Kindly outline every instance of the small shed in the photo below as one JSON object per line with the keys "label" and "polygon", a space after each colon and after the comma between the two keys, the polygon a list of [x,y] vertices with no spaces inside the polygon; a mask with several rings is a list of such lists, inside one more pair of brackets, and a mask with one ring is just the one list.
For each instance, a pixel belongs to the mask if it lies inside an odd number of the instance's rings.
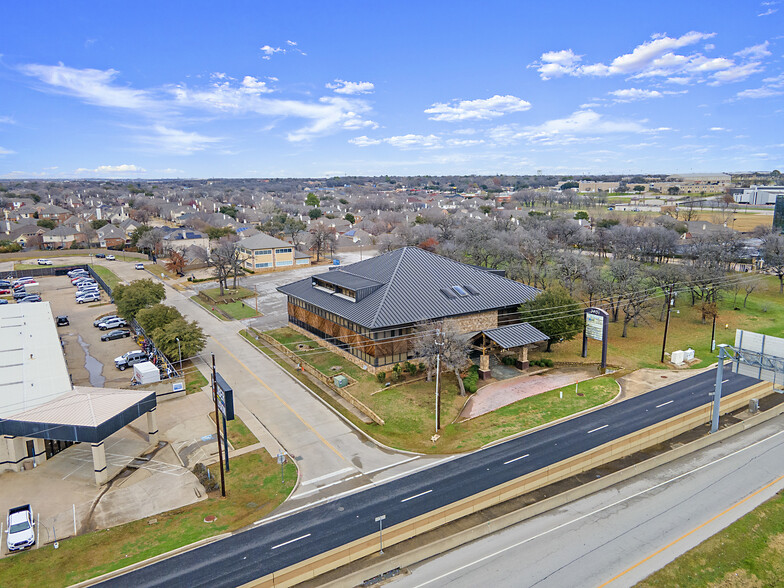
{"label": "small shed", "polygon": [[157,366],[151,362],[147,361],[148,362],[142,362],[134,365],[134,380],[141,385],[153,383],[160,381],[160,372]]}

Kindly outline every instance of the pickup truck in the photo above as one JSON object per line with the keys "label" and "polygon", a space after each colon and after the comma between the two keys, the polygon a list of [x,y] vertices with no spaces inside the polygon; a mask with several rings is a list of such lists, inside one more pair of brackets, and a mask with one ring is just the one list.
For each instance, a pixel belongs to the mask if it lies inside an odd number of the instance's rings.
{"label": "pickup truck", "polygon": [[9,509],[6,532],[8,536],[7,539],[7,546],[9,551],[15,551],[27,548],[35,544],[35,539],[34,524],[32,510],[29,504]]}

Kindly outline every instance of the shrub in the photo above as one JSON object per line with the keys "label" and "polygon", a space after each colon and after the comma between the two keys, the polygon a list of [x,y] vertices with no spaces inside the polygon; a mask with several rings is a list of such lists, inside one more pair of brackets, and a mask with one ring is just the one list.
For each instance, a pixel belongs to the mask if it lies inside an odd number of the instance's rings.
{"label": "shrub", "polygon": [[412,376],[415,376],[418,370],[418,369],[417,365],[412,363],[408,361],[406,361],[404,365],[405,370]]}
{"label": "shrub", "polygon": [[549,368],[553,367],[554,363],[552,359],[547,358],[542,360],[541,360],[540,364],[544,366]]}
{"label": "shrub", "polygon": [[379,372],[376,376],[377,381],[381,384],[384,384],[386,380],[386,373],[384,372]]}
{"label": "shrub", "polygon": [[505,365],[513,365],[517,362],[515,356],[511,355],[507,355],[503,357],[502,358],[502,363]]}
{"label": "shrub", "polygon": [[418,365],[418,371],[422,372],[426,370],[426,365],[424,362],[420,362]]}
{"label": "shrub", "polygon": [[390,373],[390,378],[391,382],[396,383],[399,381],[400,377],[399,372],[394,370]]}
{"label": "shrub", "polygon": [[469,369],[467,375],[463,379],[464,386],[467,392],[471,393],[475,393],[477,391],[478,385],[479,376],[478,371],[478,366],[472,365]]}
{"label": "shrub", "polygon": [[529,363],[530,366],[540,366],[541,364],[539,360],[531,360]]}
{"label": "shrub", "polygon": [[210,475],[208,468],[202,463],[197,463],[192,470],[206,491],[209,492],[217,490],[219,485],[216,477]]}

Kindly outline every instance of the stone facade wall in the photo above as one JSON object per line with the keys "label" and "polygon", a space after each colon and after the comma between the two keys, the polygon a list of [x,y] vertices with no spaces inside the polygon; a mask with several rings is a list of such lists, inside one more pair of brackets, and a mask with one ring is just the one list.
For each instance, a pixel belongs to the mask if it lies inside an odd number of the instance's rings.
{"label": "stone facade wall", "polygon": [[462,333],[473,332],[491,329],[498,327],[498,310],[493,310],[485,312],[449,318],[444,320],[445,325],[453,326],[457,331]]}

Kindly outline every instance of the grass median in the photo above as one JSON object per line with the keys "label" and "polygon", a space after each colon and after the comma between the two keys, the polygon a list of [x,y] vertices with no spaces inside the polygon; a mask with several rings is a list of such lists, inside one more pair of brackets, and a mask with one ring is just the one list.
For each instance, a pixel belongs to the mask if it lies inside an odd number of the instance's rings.
{"label": "grass median", "polygon": [[[67,586],[129,565],[215,535],[240,529],[267,515],[283,502],[291,492],[297,479],[297,467],[291,463],[284,465],[285,483],[281,483],[280,465],[262,449],[232,459],[230,472],[226,474],[227,498],[213,496],[194,504],[127,524],[61,541],[56,551],[51,545],[0,560],[0,579],[3,586],[26,587],[54,587]],[[211,515],[218,517],[214,523],[205,523],[204,518]],[[219,475],[215,466],[210,468],[213,475]]]}
{"label": "grass median", "polygon": [[122,281],[115,273],[108,268],[101,265],[93,264],[89,266],[100,278],[104,280],[111,289],[114,290],[118,284]]}

